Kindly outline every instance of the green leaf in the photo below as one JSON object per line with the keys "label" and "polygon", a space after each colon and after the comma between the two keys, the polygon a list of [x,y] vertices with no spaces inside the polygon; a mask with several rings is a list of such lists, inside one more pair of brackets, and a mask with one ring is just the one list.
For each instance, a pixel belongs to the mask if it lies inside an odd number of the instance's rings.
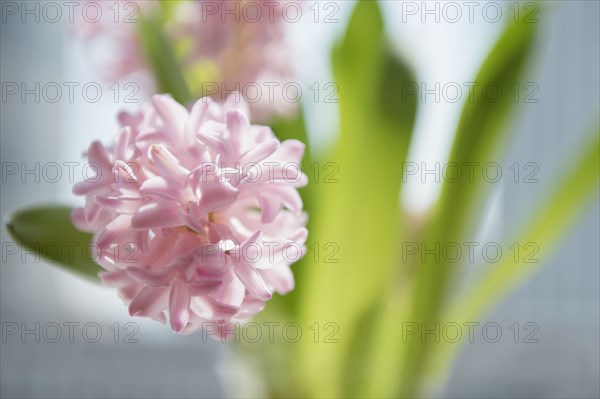
{"label": "green leaf", "polygon": [[[598,193],[600,186],[600,129],[594,133],[594,142],[585,149],[581,157],[565,176],[544,205],[540,207],[534,217],[522,227],[522,231],[506,242],[535,243],[540,250],[536,253],[537,263],[526,263],[523,258],[517,263],[512,256],[506,256],[485,273],[480,280],[474,283],[473,288],[459,299],[448,313],[447,320],[461,324],[467,321],[480,320],[505,295],[543,266],[543,260],[556,248],[558,241],[581,214],[586,210],[593,199],[598,200]],[[437,372],[449,366],[453,354],[459,349],[459,345],[445,343],[439,350],[438,362],[432,367]]]}
{"label": "green leaf", "polygon": [[[301,369],[310,395],[321,397],[342,397],[348,381],[347,370],[357,370],[353,348],[358,341],[354,338],[361,320],[369,319],[367,313],[374,307],[383,287],[387,287],[390,273],[396,261],[399,232],[399,197],[401,181],[401,165],[405,158],[413,126],[416,107],[416,97],[411,98],[414,103],[401,101],[402,85],[415,80],[409,69],[392,54],[385,39],[381,13],[376,1],[359,1],[350,20],[345,37],[334,49],[333,56],[334,75],[339,88],[340,130],[339,141],[330,159],[320,159],[321,172],[326,163],[337,169],[334,181],[318,183],[318,200],[311,234],[315,247],[306,255],[316,257],[318,261],[308,264],[303,277],[300,310],[301,325],[309,327],[318,322],[321,327],[326,323],[335,323],[337,344],[315,343],[304,340],[298,344]],[[331,262],[325,260],[329,253]],[[326,334],[321,330],[321,338]]]}
{"label": "green leaf", "polygon": [[176,15],[177,7],[179,7],[181,3],[179,1],[175,0],[159,0],[159,3],[161,7],[161,12],[163,19],[162,17],[163,22],[167,22],[170,19]]}
{"label": "green leaf", "polygon": [[103,269],[94,262],[90,244],[92,238],[91,234],[79,231],[73,225],[70,218],[71,208],[63,206],[46,206],[48,207],[33,208],[20,211],[8,216],[7,230],[16,242],[26,248],[38,254],[50,263],[57,265],[68,271],[73,272],[92,280],[99,281],[97,274]]}
{"label": "green leaf", "polygon": [[[508,132],[507,126],[511,116],[516,107],[510,89],[520,79],[533,45],[536,24],[529,24],[522,21],[510,23],[488,56],[474,80],[478,86],[473,86],[461,115],[449,161],[463,165],[470,162],[486,163],[492,161],[502,148]],[[436,242],[462,242],[479,215],[484,191],[482,185],[464,178],[456,182],[445,182],[438,202],[418,239],[429,248],[433,248]],[[446,297],[449,284],[453,277],[457,265],[429,261],[424,263],[403,265],[409,269],[414,267],[415,273],[410,288],[408,310],[404,321],[430,325],[439,321],[441,308]],[[419,394],[418,389],[431,353],[436,349],[430,342],[424,342],[416,335],[403,344],[403,357],[395,361],[388,359],[384,362],[391,368],[390,372],[400,376],[399,391],[388,391],[389,385],[374,386],[372,393],[380,396],[399,395],[403,397],[412,397]],[[490,83],[501,89],[503,94],[497,99],[492,99],[481,89]],[[382,328],[393,330],[396,336],[401,337],[402,324],[392,320]],[[406,306],[403,301],[398,307],[398,312]]]}
{"label": "green leaf", "polygon": [[[485,61],[474,81],[476,85],[471,88],[459,122],[449,161],[463,165],[468,162],[477,162],[481,165],[492,160],[500,152],[508,133],[507,125],[516,107],[512,92],[515,83],[519,82],[533,46],[537,24],[523,22],[509,23],[509,25]],[[458,232],[470,224],[478,215],[473,209],[479,199],[478,195],[480,186],[462,178],[458,183],[446,183],[443,187],[440,206],[440,213],[449,231]],[[493,87],[502,93],[497,99],[483,87]]]}
{"label": "green leaf", "polygon": [[175,100],[185,105],[193,100],[188,89],[181,67],[175,55],[169,42],[165,36],[157,19],[155,16],[145,16],[141,15],[139,19],[138,32],[139,41],[144,52],[146,60],[151,67],[158,86],[159,92],[171,94]]}
{"label": "green leaf", "polygon": [[[597,197],[600,184],[600,129],[594,135],[595,142],[585,148],[584,152],[576,164],[571,168],[570,173],[563,177],[561,184],[557,187],[545,205],[540,208],[535,218],[524,228],[522,233],[516,239],[508,242],[535,243],[540,247],[535,258],[543,258],[554,248],[558,240],[581,212],[585,210],[591,199]],[[504,257],[504,262],[496,265],[476,284],[475,290],[460,307],[467,313],[471,315],[478,315],[489,308],[490,303],[540,267],[542,262],[534,263],[513,262],[512,257]]]}

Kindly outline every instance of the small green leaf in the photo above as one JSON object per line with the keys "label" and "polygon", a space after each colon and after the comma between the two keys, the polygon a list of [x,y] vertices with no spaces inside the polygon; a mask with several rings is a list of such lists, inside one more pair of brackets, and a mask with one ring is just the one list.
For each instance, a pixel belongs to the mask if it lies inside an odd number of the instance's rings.
{"label": "small green leaf", "polygon": [[147,61],[151,67],[157,83],[159,92],[164,93],[171,94],[175,100],[185,105],[193,100],[188,89],[181,67],[172,49],[172,47],[162,31],[161,26],[155,16],[142,16],[140,18],[138,28],[138,36]]}
{"label": "small green leaf", "polygon": [[19,211],[9,216],[7,222],[7,230],[16,242],[26,248],[38,254],[50,263],[57,265],[68,271],[73,272],[92,280],[98,281],[98,272],[104,270],[94,262],[90,243],[92,238],[91,234],[79,231],[73,225],[70,218],[71,208],[63,206],[46,206],[48,207],[33,208]]}

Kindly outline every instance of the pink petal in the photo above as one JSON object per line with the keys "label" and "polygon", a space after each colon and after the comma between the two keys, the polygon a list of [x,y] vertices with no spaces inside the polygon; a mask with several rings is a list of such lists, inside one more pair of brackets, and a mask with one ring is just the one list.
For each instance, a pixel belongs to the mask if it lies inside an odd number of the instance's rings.
{"label": "pink petal", "polygon": [[121,126],[126,127],[124,126],[131,127],[137,127],[137,126],[142,120],[142,115],[141,113],[137,113],[133,114],[123,111],[118,114],[117,118]]}
{"label": "pink petal", "polygon": [[252,298],[245,298],[243,305],[238,313],[237,317],[242,318],[247,318],[255,316],[258,313],[263,310],[265,306],[265,302],[263,301]]}
{"label": "pink petal", "polygon": [[236,275],[243,283],[251,294],[258,298],[258,299],[266,301],[271,299],[272,295],[268,288],[266,286],[261,276],[252,266],[247,263],[242,261],[243,262],[236,263],[234,268]]}
{"label": "pink petal", "polygon": [[198,264],[196,268],[197,277],[202,279],[205,278],[211,279],[212,278],[221,278],[228,270],[225,257],[218,247],[219,244],[215,244],[214,251],[209,252],[208,248],[205,246],[202,253],[196,257]]}
{"label": "pink petal", "polygon": [[206,162],[193,169],[186,178],[185,183],[185,187],[190,190],[195,194],[193,195],[199,195],[199,191],[201,184],[206,182],[210,180],[222,179],[222,172],[220,168],[217,163],[213,162]]}
{"label": "pink petal", "polygon": [[232,155],[232,149],[228,142],[220,135],[214,132],[203,131],[198,135],[199,139],[211,148],[216,152],[222,154],[227,158]]}
{"label": "pink petal", "polygon": [[172,132],[173,134],[178,136],[182,134],[188,115],[188,111],[171,97],[166,95],[154,95],[151,100],[153,106],[165,124],[166,129]]}
{"label": "pink petal", "polygon": [[212,222],[210,226],[209,235],[209,239],[211,242],[218,243],[219,241],[230,240],[234,240],[235,236],[231,229],[226,225]]}
{"label": "pink petal", "polygon": [[93,163],[103,169],[111,169],[112,163],[107,151],[102,143],[98,141],[93,141],[88,150],[88,159],[90,163]]}
{"label": "pink petal", "polygon": [[242,168],[246,165],[250,163],[257,163],[263,160],[268,157],[272,154],[278,149],[279,145],[278,140],[275,139],[263,142],[255,146],[247,151],[240,157],[239,162]]}
{"label": "pink petal", "polygon": [[127,154],[129,150],[129,146],[131,145],[131,140],[132,132],[131,127],[127,126],[121,129],[119,133],[116,148],[117,159],[127,159]]}
{"label": "pink petal", "polygon": [[297,140],[293,139],[289,139],[282,142],[279,148],[272,157],[286,162],[291,162],[295,163],[300,164],[304,155],[305,149],[305,145],[301,142]]}
{"label": "pink petal", "polygon": [[171,328],[176,332],[180,332],[184,328],[188,321],[189,317],[189,311],[191,296],[188,290],[187,283],[180,279],[176,279],[171,288],[169,299],[169,317]]}
{"label": "pink petal", "polygon": [[154,202],[144,205],[138,209],[131,219],[131,224],[133,228],[141,229],[148,228],[173,227],[182,225],[182,219],[181,210],[174,201],[164,201],[160,202]]}
{"label": "pink petal", "polygon": [[268,195],[260,195],[258,197],[261,210],[261,223],[265,224],[270,223],[274,220],[281,209],[281,199],[274,196]]}
{"label": "pink petal", "polygon": [[223,182],[216,180],[200,183],[201,196],[198,204],[200,209],[203,214],[207,214],[210,212],[227,206],[234,202],[237,197],[238,191],[232,185],[227,182]]}
{"label": "pink petal", "polygon": [[154,316],[166,308],[168,304],[169,290],[168,288],[155,288],[146,286],[141,290],[129,305],[129,314],[132,316]]}
{"label": "pink petal", "polygon": [[240,310],[238,306],[229,305],[221,303],[209,297],[207,299],[210,305],[210,308],[213,319],[217,320],[222,319],[228,319],[236,315]]}
{"label": "pink petal", "polygon": [[128,267],[127,270],[127,275],[136,280],[146,285],[153,287],[164,287],[169,286],[171,280],[174,275],[174,270],[168,269],[156,272],[154,272],[135,267]]}
{"label": "pink petal", "polygon": [[161,129],[154,127],[144,127],[139,133],[137,137],[137,142],[164,142],[171,143],[175,140],[171,137],[165,129]]}
{"label": "pink petal", "polygon": [[121,288],[126,286],[132,284],[132,282],[125,271],[121,270],[116,271],[101,271],[98,275],[104,285],[110,287]]}
{"label": "pink petal", "polygon": [[[300,169],[300,165],[291,163],[277,162],[276,164],[272,163],[267,164],[259,164],[254,168],[248,168],[249,174],[241,182],[240,187],[253,187],[255,188],[263,184],[271,184],[275,183],[282,184],[288,184],[294,187],[304,187],[308,182],[308,178]],[[253,171],[258,168],[258,172]]]}
{"label": "pink petal", "polygon": [[194,282],[190,283],[189,291],[192,296],[200,296],[210,294],[220,288],[222,284],[223,284],[221,280],[204,280],[202,281]]}
{"label": "pink petal", "polygon": [[89,232],[93,232],[93,227],[89,225],[86,220],[84,210],[81,206],[73,209],[71,213],[71,220],[75,227],[80,230]]}
{"label": "pink petal", "polygon": [[185,127],[185,132],[186,136],[194,137],[199,132],[200,126],[202,122],[205,117],[207,112],[210,105],[206,99],[200,99],[194,103]]}
{"label": "pink petal", "polygon": [[118,216],[104,228],[98,237],[96,241],[97,246],[101,251],[110,253],[109,249],[111,245],[119,242],[119,237],[128,231],[130,227],[131,223],[131,216],[125,215]]}
{"label": "pink petal", "polygon": [[137,195],[139,179],[137,175],[141,173],[137,164],[130,165],[121,161],[116,161],[113,167],[112,171],[114,182],[114,186],[124,195],[133,197]]}
{"label": "pink petal", "polygon": [[175,179],[158,176],[154,176],[143,182],[139,190],[141,195],[146,196],[155,196],[166,199],[171,200],[179,201],[183,200],[181,193],[181,185]]}
{"label": "pink petal", "polygon": [[271,191],[275,196],[279,196],[284,205],[289,209],[294,212],[301,212],[303,205],[302,199],[297,190],[293,187],[288,185],[280,184],[272,184],[274,185],[269,185],[264,189]]}
{"label": "pink petal", "polygon": [[161,312],[153,316],[151,316],[152,319],[159,322],[163,324],[166,324],[166,319],[165,312]]}
{"label": "pink petal", "polygon": [[172,248],[173,254],[177,256],[181,256],[183,254],[190,254],[194,250],[202,247],[203,243],[201,239],[195,234],[190,232],[183,232],[179,234],[177,240]]}
{"label": "pink petal", "polygon": [[189,171],[179,163],[179,160],[168,150],[163,145],[157,144],[152,144],[149,149],[149,157],[154,162],[158,169],[158,170],[163,177],[169,177],[183,179],[188,175]]}
{"label": "pink petal", "polygon": [[106,186],[100,180],[98,181],[85,180],[80,182],[79,182],[74,185],[72,190],[73,194],[80,196],[85,195],[91,192],[96,191],[104,190]]}
{"label": "pink petal", "polygon": [[294,278],[290,268],[288,265],[282,265],[284,264],[264,270],[261,270],[260,274],[263,278],[269,287],[270,287],[279,293],[283,295],[293,290],[294,288]]}
{"label": "pink petal", "polygon": [[139,198],[115,197],[95,196],[94,201],[101,206],[109,211],[117,213],[126,214],[131,214],[135,213],[140,206],[145,203]]}
{"label": "pink petal", "polygon": [[229,281],[225,282],[218,291],[213,297],[216,301],[222,304],[239,308],[243,302],[246,290],[245,285],[236,277],[235,273],[230,272],[231,277]]}
{"label": "pink petal", "polygon": [[235,108],[234,110],[227,112],[226,118],[226,125],[230,135],[230,139],[232,146],[236,151],[238,156],[247,148],[249,147],[249,139],[250,135],[249,133],[250,125],[248,119],[245,114]]}
{"label": "pink petal", "polygon": [[241,248],[244,249],[249,246],[253,244],[255,244],[259,242],[262,235],[262,231],[258,230],[251,235],[242,243]]}
{"label": "pink petal", "polygon": [[98,205],[93,199],[88,197],[84,206],[84,213],[88,224],[95,225],[102,218],[103,208]]}
{"label": "pink petal", "polygon": [[298,230],[293,233],[290,237],[290,241],[296,243],[300,245],[304,245],[308,237],[308,230],[304,227],[300,227]]}

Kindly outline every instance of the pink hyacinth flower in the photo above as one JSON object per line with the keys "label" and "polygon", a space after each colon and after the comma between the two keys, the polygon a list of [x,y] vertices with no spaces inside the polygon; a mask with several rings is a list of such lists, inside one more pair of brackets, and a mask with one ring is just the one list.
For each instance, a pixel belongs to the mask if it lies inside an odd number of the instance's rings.
{"label": "pink hyacinth flower", "polygon": [[158,3],[153,1],[133,0],[123,0],[114,2],[86,0],[77,4],[74,14],[75,19],[71,31],[76,37],[80,38],[85,46],[85,50],[92,65],[104,81],[109,82],[129,80],[138,83],[143,90],[148,93],[154,93],[156,85],[142,49],[137,32],[137,26],[142,13],[150,13],[156,11]]}
{"label": "pink hyacinth flower", "polygon": [[92,142],[86,156],[97,172],[94,178],[75,184],[74,193],[85,197],[85,206],[73,210],[72,219],[77,228],[94,233],[96,260],[105,270],[100,277],[105,285],[116,287],[132,316],[142,316],[169,323],[177,333],[189,333],[203,328],[208,323],[216,323],[220,334],[227,336],[228,326],[248,320],[261,310],[274,292],[285,294],[295,287],[290,265],[304,255],[307,235],[306,218],[297,189],[308,182],[299,167],[305,146],[295,139],[279,142],[269,127],[250,124],[246,105],[232,102],[218,103],[206,98],[198,100],[189,111],[167,95],[157,95],[136,114],[120,114],[122,127],[113,144],[107,148],[99,142]]}
{"label": "pink hyacinth flower", "polygon": [[[187,48],[181,54],[179,61],[188,80],[193,81],[198,64],[209,64],[216,75],[209,78],[201,77],[203,88],[192,88],[218,101],[222,101],[233,92],[240,92],[249,105],[255,120],[267,123],[275,115],[290,116],[296,111],[298,99],[295,86],[285,92],[286,85],[295,85],[291,47],[285,37],[285,22],[283,9],[287,3],[303,4],[286,0],[277,2],[262,0],[250,2],[239,0],[195,0],[172,3],[169,17],[163,27],[163,32],[173,47]],[[158,1],[128,0],[101,2],[85,0],[102,10],[102,17],[98,20],[79,17],[73,32],[84,40],[93,64],[107,82],[129,80],[139,84],[143,92],[153,93],[157,85],[141,45],[137,29],[139,24],[131,21],[162,11]],[[250,4],[255,10],[249,15],[243,11]]]}
{"label": "pink hyacinth flower", "polygon": [[[284,90],[286,84],[294,83],[293,56],[290,45],[285,38],[286,21],[284,17],[286,4],[292,3],[288,0],[275,2],[264,0],[250,2],[221,0],[217,1],[203,0],[183,3],[173,27],[177,37],[187,39],[191,44],[191,49],[185,61],[189,65],[209,60],[215,63],[219,77],[209,88],[212,97],[222,101],[231,91],[238,90],[245,96],[256,120],[267,121],[272,114],[289,116],[295,112],[297,105],[295,99],[286,97]],[[297,7],[303,6],[301,2],[292,2]]]}

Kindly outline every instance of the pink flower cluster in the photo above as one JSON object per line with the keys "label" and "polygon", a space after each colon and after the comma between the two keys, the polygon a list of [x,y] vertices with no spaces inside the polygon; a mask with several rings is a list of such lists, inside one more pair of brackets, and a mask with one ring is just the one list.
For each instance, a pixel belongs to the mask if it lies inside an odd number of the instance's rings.
{"label": "pink flower cluster", "polygon": [[[193,44],[185,62],[190,65],[207,60],[214,62],[219,76],[215,94],[209,94],[223,101],[231,90],[238,90],[245,94],[244,88],[252,84],[259,88],[252,92],[253,99],[248,99],[254,117],[262,121],[267,120],[270,114],[290,115],[297,108],[295,103],[283,97],[282,86],[292,81],[294,76],[291,46],[285,41],[285,31],[284,8],[288,0],[275,2],[267,0],[261,0],[252,2],[219,0],[220,1],[203,1],[187,2],[180,10],[174,31],[178,32],[180,38],[186,39]],[[275,97],[269,98],[269,84],[278,86],[273,92]],[[250,7],[252,11],[243,11]]]}
{"label": "pink flower cluster", "polygon": [[157,10],[158,3],[153,1],[132,0],[110,1],[99,1],[85,0],[81,6],[85,11],[75,13],[76,19],[72,33],[82,40],[89,59],[93,67],[100,75],[103,80],[110,82],[130,79],[137,82],[148,92],[154,92],[155,84],[151,71],[146,62],[144,54],[140,44],[136,29],[140,17],[143,13],[150,13]]}
{"label": "pink flower cluster", "polygon": [[307,178],[299,169],[305,146],[297,140],[278,141],[269,127],[249,124],[245,105],[230,101],[219,103],[206,98],[198,100],[189,111],[167,95],[157,95],[136,114],[120,114],[122,127],[113,145],[106,147],[96,141],[90,145],[87,155],[89,162],[98,169],[95,178],[75,184],[74,194],[85,196],[85,206],[73,210],[72,219],[77,228],[94,233],[96,257],[105,271],[100,276],[105,285],[116,287],[132,315],[149,317],[164,322],[168,320],[172,329],[180,334],[200,330],[205,322],[218,323],[223,334],[235,323],[244,322],[261,310],[274,292],[285,294],[294,288],[294,279],[289,265],[304,254],[307,235],[306,218],[297,189],[307,183]]}
{"label": "pink flower cluster", "polygon": [[[272,115],[291,115],[297,108],[296,102],[284,97],[283,86],[293,80],[294,75],[292,67],[290,46],[285,39],[285,29],[282,8],[289,0],[276,2],[263,0],[251,2],[254,10],[250,17],[242,11],[250,2],[238,0],[199,0],[174,3],[164,24],[163,32],[174,47],[186,49],[178,52],[184,75],[193,82],[198,78],[207,86],[204,94],[196,91],[196,95],[208,95],[221,102],[234,90],[245,95],[256,121],[268,121]],[[153,92],[156,85],[152,78],[151,68],[147,63],[139,38],[135,21],[142,17],[167,12],[155,1],[122,0],[115,2],[100,2],[103,17],[97,21],[79,20],[74,29],[76,35],[84,39],[93,63],[107,81],[130,79],[138,81],[147,92]],[[211,64],[209,76],[194,77],[198,65]],[[192,88],[199,91],[203,88]]]}

